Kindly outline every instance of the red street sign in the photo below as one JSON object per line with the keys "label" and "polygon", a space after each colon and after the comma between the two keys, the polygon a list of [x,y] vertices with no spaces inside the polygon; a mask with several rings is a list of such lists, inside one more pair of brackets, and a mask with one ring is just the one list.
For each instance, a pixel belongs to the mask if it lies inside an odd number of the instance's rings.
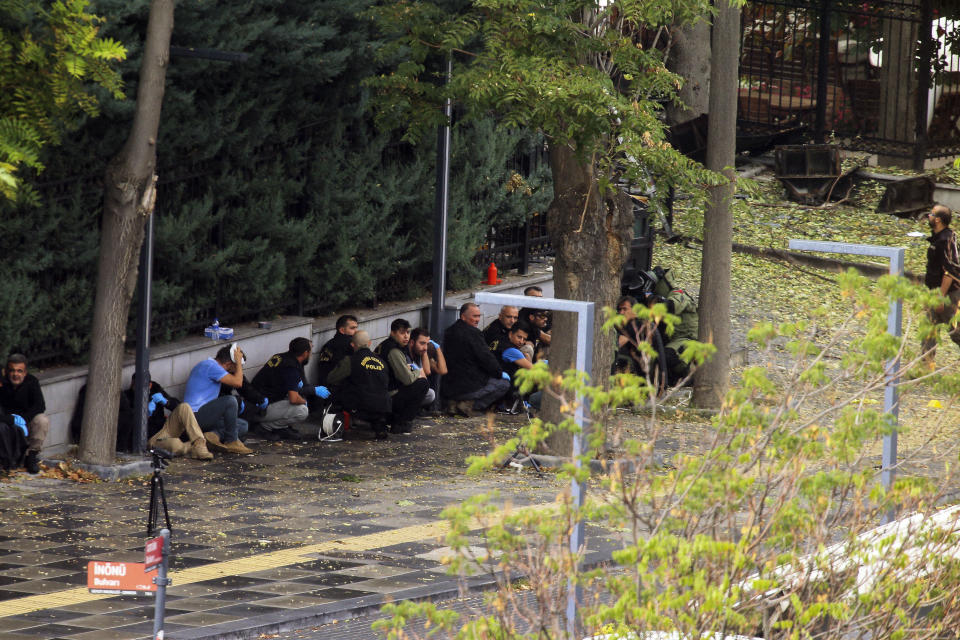
{"label": "red street sign", "polygon": [[152,595],[157,589],[157,585],[153,584],[151,578],[146,574],[144,563],[134,563],[91,561],[88,565],[88,590],[92,593],[124,595]]}
{"label": "red street sign", "polygon": [[156,569],[162,562],[163,540],[162,536],[147,540],[145,547],[145,571],[149,572]]}

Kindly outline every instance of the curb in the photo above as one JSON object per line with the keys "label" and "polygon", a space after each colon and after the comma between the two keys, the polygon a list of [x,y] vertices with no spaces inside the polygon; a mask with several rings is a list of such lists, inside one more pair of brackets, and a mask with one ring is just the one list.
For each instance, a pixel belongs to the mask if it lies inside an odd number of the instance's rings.
{"label": "curb", "polygon": [[[406,600],[437,601],[458,597],[465,592],[476,592],[495,585],[496,581],[491,575],[464,579],[452,578],[433,584],[409,588],[389,594],[378,594],[347,599],[315,606],[262,615],[247,619],[203,627],[193,630],[182,630],[165,634],[169,640],[247,640],[261,635],[293,631],[309,626],[319,626],[337,621],[347,620],[378,612],[384,604]],[[594,552],[586,555],[581,565],[585,570],[610,561],[610,553]],[[524,577],[518,574],[514,578]]]}
{"label": "curb", "polygon": [[[98,465],[83,463],[79,461],[70,461],[71,465],[77,468],[94,474],[104,481],[115,481],[126,478],[135,476],[148,475],[152,474],[152,464],[150,460],[138,459],[129,459],[113,465]],[[49,466],[56,466],[56,464],[51,465],[47,460],[43,462]]]}

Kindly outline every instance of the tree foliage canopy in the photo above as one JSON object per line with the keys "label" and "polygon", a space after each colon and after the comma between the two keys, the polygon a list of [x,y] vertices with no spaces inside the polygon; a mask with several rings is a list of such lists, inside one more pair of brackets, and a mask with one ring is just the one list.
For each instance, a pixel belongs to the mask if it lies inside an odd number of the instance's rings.
{"label": "tree foliage canopy", "polygon": [[81,113],[92,116],[99,114],[98,86],[116,98],[122,97],[121,80],[115,64],[126,56],[126,50],[118,41],[98,36],[103,19],[89,12],[89,0],[60,0],[50,3],[33,0],[0,0],[0,198],[16,199],[20,183],[18,172],[23,167],[43,169],[39,151],[46,144],[59,144],[63,130],[78,127]]}
{"label": "tree foliage canopy", "polygon": [[[583,161],[592,159],[600,171],[596,178],[602,186],[623,178],[634,183],[647,182],[651,173],[675,183],[708,182],[711,176],[667,145],[660,115],[664,102],[674,100],[681,78],[669,72],[664,63],[671,28],[707,18],[710,4],[699,0],[664,0],[659,2],[566,0],[547,2],[528,0],[476,0],[454,12],[437,3],[406,0],[378,6],[370,12],[387,38],[378,52],[381,60],[400,60],[395,70],[372,77],[367,83],[377,91],[375,105],[380,125],[405,128],[407,139],[416,139],[443,120],[439,104],[450,95],[471,115],[493,114],[504,127],[528,126],[544,133],[549,144],[571,147]],[[431,81],[431,71],[445,55],[453,55],[457,62],[449,85]]]}

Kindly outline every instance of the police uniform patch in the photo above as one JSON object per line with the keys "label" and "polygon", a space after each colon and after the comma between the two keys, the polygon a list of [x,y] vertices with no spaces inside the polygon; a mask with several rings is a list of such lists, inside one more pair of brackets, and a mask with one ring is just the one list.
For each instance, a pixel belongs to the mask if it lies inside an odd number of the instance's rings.
{"label": "police uniform patch", "polygon": [[384,364],[378,358],[367,356],[362,359],[360,363],[362,367],[367,369],[376,371],[380,371],[384,369]]}

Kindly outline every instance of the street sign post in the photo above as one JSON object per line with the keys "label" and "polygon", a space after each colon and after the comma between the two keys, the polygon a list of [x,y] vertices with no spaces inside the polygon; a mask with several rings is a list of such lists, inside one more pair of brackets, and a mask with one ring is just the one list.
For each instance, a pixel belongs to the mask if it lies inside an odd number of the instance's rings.
{"label": "street sign post", "polygon": [[160,540],[159,549],[161,560],[158,566],[158,574],[153,579],[154,587],[157,591],[155,603],[155,617],[153,631],[153,640],[164,640],[164,618],[166,587],[172,585],[172,580],[167,577],[170,548],[170,531],[165,528],[160,530],[160,536],[149,541],[148,545]]}
{"label": "street sign post", "polygon": [[147,541],[145,547],[145,571],[150,572],[158,568],[163,561],[163,537],[159,536]]}

